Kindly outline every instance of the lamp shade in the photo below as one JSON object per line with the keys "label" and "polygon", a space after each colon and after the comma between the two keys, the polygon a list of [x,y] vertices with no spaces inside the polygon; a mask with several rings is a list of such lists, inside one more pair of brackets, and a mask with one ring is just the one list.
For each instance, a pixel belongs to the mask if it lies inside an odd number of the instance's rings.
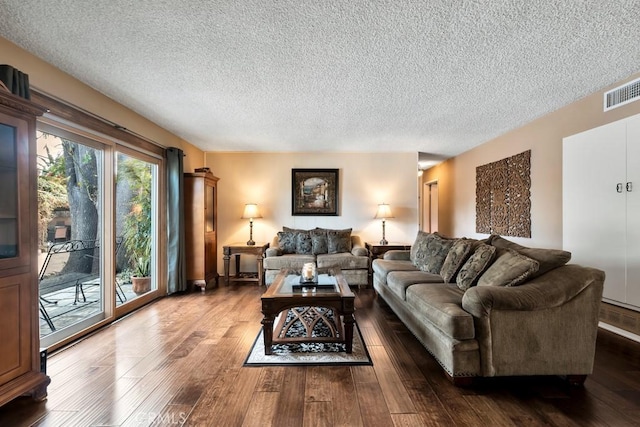
{"label": "lamp shade", "polygon": [[243,214],[241,218],[243,219],[247,219],[262,218],[257,204],[249,203],[251,204],[246,204],[244,210]]}
{"label": "lamp shade", "polygon": [[392,213],[389,205],[384,203],[378,205],[378,208],[375,217],[377,219],[382,219],[393,218],[393,214]]}

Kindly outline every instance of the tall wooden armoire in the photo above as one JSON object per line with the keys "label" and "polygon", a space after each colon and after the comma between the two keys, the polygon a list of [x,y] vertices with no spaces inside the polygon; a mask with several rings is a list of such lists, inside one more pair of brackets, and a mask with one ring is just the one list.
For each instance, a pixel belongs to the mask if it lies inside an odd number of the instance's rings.
{"label": "tall wooden armoire", "polygon": [[39,328],[39,297],[37,276],[38,260],[38,236],[36,150],[36,117],[43,114],[45,110],[29,101],[4,91],[0,87],[0,194],[2,199],[0,203],[0,406],[19,396],[29,393],[35,400],[45,399],[50,380],[41,367]]}
{"label": "tall wooden armoire", "polygon": [[196,287],[204,288],[213,284],[209,283],[214,279],[217,287],[219,275],[217,268],[217,183],[219,178],[208,172],[184,173],[185,218],[186,240],[185,238],[186,256],[187,284],[191,288]]}

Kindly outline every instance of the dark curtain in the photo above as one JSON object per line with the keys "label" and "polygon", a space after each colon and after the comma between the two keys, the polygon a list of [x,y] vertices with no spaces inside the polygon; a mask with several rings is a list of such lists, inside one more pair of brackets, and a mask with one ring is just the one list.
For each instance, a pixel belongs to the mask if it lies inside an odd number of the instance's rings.
{"label": "dark curtain", "polygon": [[167,290],[168,294],[187,290],[185,254],[184,196],[183,191],[183,150],[173,147],[167,150],[167,264],[168,272],[167,277],[168,281]]}

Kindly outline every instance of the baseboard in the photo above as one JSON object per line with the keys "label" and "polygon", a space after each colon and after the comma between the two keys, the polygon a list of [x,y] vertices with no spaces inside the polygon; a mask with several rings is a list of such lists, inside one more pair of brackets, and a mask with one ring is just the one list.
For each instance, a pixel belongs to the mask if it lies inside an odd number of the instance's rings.
{"label": "baseboard", "polygon": [[608,324],[603,322],[599,322],[598,326],[601,328],[606,330],[617,334],[629,339],[637,342],[640,343],[640,336],[625,330]]}
{"label": "baseboard", "polygon": [[640,311],[634,310],[629,308],[603,301],[600,305],[599,314],[599,321],[611,326],[635,335],[640,337]]}

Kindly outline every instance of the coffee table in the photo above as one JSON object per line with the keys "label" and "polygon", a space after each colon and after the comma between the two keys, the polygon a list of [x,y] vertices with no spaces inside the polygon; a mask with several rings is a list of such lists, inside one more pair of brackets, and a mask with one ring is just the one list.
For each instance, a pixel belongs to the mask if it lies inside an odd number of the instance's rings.
{"label": "coffee table", "polygon": [[[279,343],[302,342],[333,342],[344,343],[347,354],[352,352],[353,326],[355,321],[353,314],[355,310],[354,303],[355,297],[339,268],[332,268],[326,272],[318,274],[318,287],[314,289],[310,286],[300,286],[300,271],[282,269],[261,298],[264,317],[262,321],[265,351],[267,355],[272,354],[272,344]],[[276,334],[274,338],[274,322],[277,316],[284,311],[296,307],[309,307],[311,310],[303,310],[298,317],[308,331],[305,337],[286,337],[281,334],[284,324],[286,312],[281,315],[276,328]],[[331,337],[312,337],[313,324],[323,317],[323,310],[314,310],[315,307],[329,308],[334,311],[336,328],[329,327],[332,333]]]}

